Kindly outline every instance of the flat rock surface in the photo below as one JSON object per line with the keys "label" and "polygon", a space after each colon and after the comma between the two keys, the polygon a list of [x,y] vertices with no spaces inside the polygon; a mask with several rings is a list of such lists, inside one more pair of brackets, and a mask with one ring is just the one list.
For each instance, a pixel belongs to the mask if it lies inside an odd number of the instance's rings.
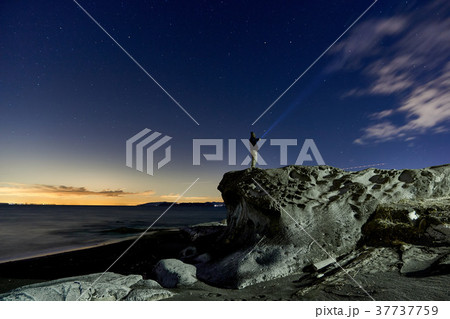
{"label": "flat rock surface", "polygon": [[440,260],[445,258],[449,255],[450,251],[450,247],[427,247],[409,246],[409,245],[403,248],[402,258],[403,264],[400,270],[401,274],[408,274],[420,272],[427,270]]}
{"label": "flat rock surface", "polygon": [[[125,276],[113,273],[98,274],[66,278],[30,285],[15,289],[8,293],[0,295],[0,300],[7,301],[81,301],[91,300],[93,301],[100,300],[108,301],[125,300],[157,300],[169,297],[174,294],[164,290],[158,285],[144,281],[140,275],[131,275]],[[156,289],[148,287],[154,285]]]}
{"label": "flat rock surface", "polygon": [[378,300],[382,301],[391,300],[450,300],[450,267],[442,268],[420,276],[405,276],[399,271],[403,265],[401,253],[401,248],[380,247],[360,249],[338,260],[339,265],[332,263],[317,271],[309,273],[295,274],[249,286],[238,290],[217,288],[198,282],[188,289],[172,289],[178,294],[166,300],[320,300],[325,301]]}
{"label": "flat rock surface", "polygon": [[133,289],[126,297],[124,300],[127,301],[155,301],[165,299],[174,296],[174,293],[171,292],[165,289],[158,289],[140,288],[136,288],[138,289]]}

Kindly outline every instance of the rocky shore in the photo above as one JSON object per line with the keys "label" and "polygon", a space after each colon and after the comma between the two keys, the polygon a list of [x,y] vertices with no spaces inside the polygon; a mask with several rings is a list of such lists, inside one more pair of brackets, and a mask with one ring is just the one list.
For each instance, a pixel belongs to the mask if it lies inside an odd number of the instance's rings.
{"label": "rocky shore", "polygon": [[291,166],[275,169],[250,169],[226,173],[218,187],[229,212],[226,223],[194,226],[185,228],[151,232],[143,238],[107,272],[103,273],[131,242],[127,241],[106,246],[29,260],[0,264],[0,300],[310,300],[450,300],[450,164],[415,170],[392,170],[368,169],[357,172],[348,172],[328,166]]}

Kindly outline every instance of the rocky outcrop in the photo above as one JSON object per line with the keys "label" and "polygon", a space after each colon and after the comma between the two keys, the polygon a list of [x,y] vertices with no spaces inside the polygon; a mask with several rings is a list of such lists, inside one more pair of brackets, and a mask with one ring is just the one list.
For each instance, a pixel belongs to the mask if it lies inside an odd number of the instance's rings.
{"label": "rocky outcrop", "polygon": [[182,261],[175,259],[164,259],[157,263],[154,269],[154,273],[156,274],[157,280],[163,287],[167,288],[184,287],[189,286],[197,282],[196,273],[196,267],[192,265],[184,263]]}
{"label": "rocky outcrop", "polygon": [[407,243],[419,245],[434,246],[450,246],[450,198],[420,198],[422,199],[404,200],[394,203],[379,205],[362,229],[362,242],[367,245],[378,246],[388,246],[394,244]]}
{"label": "rocky outcrop", "polygon": [[65,278],[26,286],[18,288],[0,296],[0,300],[5,301],[67,301],[106,300],[110,301],[121,300],[156,300],[168,298],[174,295],[170,291],[163,289],[157,282],[150,280],[143,280],[142,276],[138,275],[132,275],[126,276],[113,273],[97,273],[84,276]]}
{"label": "rocky outcrop", "polygon": [[226,173],[218,188],[221,192],[228,211],[227,228],[221,239],[232,253],[198,267],[198,277],[207,282],[221,286],[237,288],[303,271],[304,267],[351,253],[360,245],[390,245],[400,243],[429,246],[448,245],[449,235],[449,210],[444,207],[450,195],[450,164],[423,169],[411,170],[392,170],[370,169],[357,172],[348,172],[328,166],[289,166],[277,169],[251,169]]}
{"label": "rocky outcrop", "polygon": [[403,300],[446,300],[450,298],[449,292],[450,278],[450,266],[445,264],[449,256],[450,249],[442,247],[431,249],[407,244],[393,247],[362,247],[348,255],[338,259],[339,264],[333,263],[322,269],[303,274],[295,283],[300,288],[292,297],[299,300]]}

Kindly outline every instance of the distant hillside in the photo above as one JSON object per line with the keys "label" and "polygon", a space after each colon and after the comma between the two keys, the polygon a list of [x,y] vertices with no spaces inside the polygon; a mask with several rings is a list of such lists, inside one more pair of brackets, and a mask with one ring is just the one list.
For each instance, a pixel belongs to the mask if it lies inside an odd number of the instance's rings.
{"label": "distant hillside", "polygon": [[163,202],[148,202],[150,203],[141,204],[136,206],[143,207],[160,207],[169,206],[173,204],[174,206],[183,207],[223,207],[225,206],[223,202],[207,202],[199,203],[195,202],[191,203],[183,203]]}

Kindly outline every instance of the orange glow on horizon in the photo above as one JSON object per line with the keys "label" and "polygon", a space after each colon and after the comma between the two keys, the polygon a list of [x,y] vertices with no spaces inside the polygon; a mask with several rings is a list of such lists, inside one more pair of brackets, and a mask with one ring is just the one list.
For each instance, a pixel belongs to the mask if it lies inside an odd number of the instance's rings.
{"label": "orange glow on horizon", "polygon": [[[31,197],[18,197],[0,196],[0,203],[6,203],[24,205],[24,204],[43,205],[70,205],[91,206],[89,205],[98,206],[133,206],[153,202],[173,202],[177,198],[171,200],[163,196],[150,199],[142,199],[120,198],[109,199],[101,198],[55,198],[51,199],[47,197],[29,196]],[[200,199],[196,197],[187,197],[179,200],[178,203],[189,203],[212,202],[222,202],[223,200],[217,197],[203,197]]]}
{"label": "orange glow on horizon", "polygon": [[133,206],[151,202],[177,202],[181,203],[192,202],[222,202],[221,198],[217,196],[184,196],[178,200],[179,194],[172,193],[161,195],[152,190],[148,190],[140,192],[128,192],[121,190],[91,190],[84,187],[53,186],[49,185],[37,185],[14,183],[0,183],[0,203],[20,204],[51,205],[89,205],[112,206]]}

